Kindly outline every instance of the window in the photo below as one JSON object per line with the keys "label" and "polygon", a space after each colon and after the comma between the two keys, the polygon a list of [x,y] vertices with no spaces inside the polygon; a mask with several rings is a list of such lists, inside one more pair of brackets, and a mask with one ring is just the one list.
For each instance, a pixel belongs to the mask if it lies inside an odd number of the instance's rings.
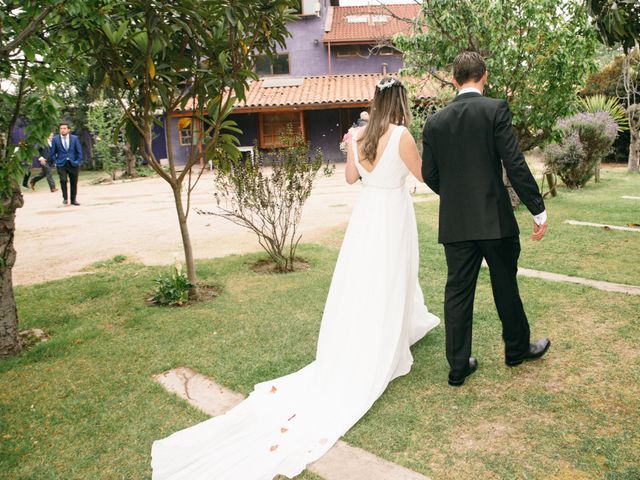
{"label": "window", "polygon": [[337,47],[337,57],[352,57],[360,55],[360,45],[343,45]]}
{"label": "window", "polygon": [[378,51],[378,54],[383,56],[394,55],[397,53],[392,47],[380,47]]}
{"label": "window", "polygon": [[294,132],[298,132],[304,135],[303,111],[290,112],[265,113],[259,115],[260,135],[260,148],[276,148],[281,146],[281,136],[290,125]]}
{"label": "window", "polygon": [[320,2],[317,0],[297,0],[297,4],[294,8],[295,13],[305,16],[308,15],[319,15],[320,11]]}
{"label": "window", "polygon": [[181,146],[189,146],[193,145],[193,132],[192,123],[191,119],[187,117],[183,117],[178,121],[179,137],[179,141]]}
{"label": "window", "polygon": [[289,54],[287,53],[277,54],[276,58],[270,59],[264,55],[258,56],[256,60],[256,73],[259,75],[284,75],[290,73],[289,64]]}

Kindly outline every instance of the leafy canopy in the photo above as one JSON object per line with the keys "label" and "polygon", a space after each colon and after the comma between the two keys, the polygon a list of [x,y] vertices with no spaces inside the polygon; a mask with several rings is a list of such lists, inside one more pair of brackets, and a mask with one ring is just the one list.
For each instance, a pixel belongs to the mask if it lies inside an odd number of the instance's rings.
{"label": "leafy canopy", "polygon": [[594,30],[589,26],[585,6],[576,0],[538,0],[534,2],[517,0],[425,0],[413,35],[395,38],[396,44],[404,53],[408,73],[416,75],[429,74],[444,78],[437,72],[448,71],[455,56],[463,50],[476,50],[485,57],[489,74],[486,94],[491,97],[508,99],[513,115],[514,125],[523,149],[527,150],[544,142],[551,134],[557,118],[567,115],[575,103],[575,94],[586,75],[593,69],[596,43]]}

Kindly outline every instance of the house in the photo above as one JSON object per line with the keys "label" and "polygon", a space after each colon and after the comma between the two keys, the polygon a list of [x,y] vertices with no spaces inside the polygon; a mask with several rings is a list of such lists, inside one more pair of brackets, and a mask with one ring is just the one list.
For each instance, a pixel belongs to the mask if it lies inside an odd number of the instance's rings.
{"label": "house", "polygon": [[[312,148],[320,147],[328,161],[344,161],[344,155],[338,148],[344,134],[372,100],[376,83],[385,75],[397,73],[402,66],[402,55],[389,44],[394,34],[411,31],[411,20],[418,15],[420,6],[415,3],[405,4],[341,7],[336,0],[301,0],[298,20],[289,25],[290,37],[274,59],[259,57],[256,62],[256,72],[260,78],[250,84],[244,101],[235,103],[231,117],[244,133],[238,137],[243,147],[256,145],[263,150],[278,147],[281,133],[290,125],[304,135]],[[164,121],[172,121],[172,146],[176,163],[185,163],[193,139],[191,122],[180,119],[191,115],[189,111],[180,111],[167,116]]]}

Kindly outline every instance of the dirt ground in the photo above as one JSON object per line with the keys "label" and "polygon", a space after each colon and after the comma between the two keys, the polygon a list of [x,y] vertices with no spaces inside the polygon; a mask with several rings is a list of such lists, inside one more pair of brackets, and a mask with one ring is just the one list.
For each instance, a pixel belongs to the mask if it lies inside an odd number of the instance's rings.
{"label": "dirt ground", "polygon": [[[161,178],[151,178],[92,185],[81,174],[78,195],[79,207],[62,205],[61,193],[50,193],[43,180],[36,192],[24,191],[25,205],[18,211],[15,245],[18,255],[13,272],[15,285],[33,284],[66,277],[79,273],[90,264],[122,254],[147,264],[171,264],[176,257],[183,258],[181,239],[171,189]],[[189,219],[190,234],[196,258],[209,258],[260,250],[254,234],[221,218],[196,214],[193,207],[211,211],[215,209],[213,174],[207,171],[192,194],[192,209]],[[300,229],[304,242],[318,241],[334,229],[346,224],[356,197],[361,188],[360,184],[348,185],[344,180],[344,165],[338,165],[332,177],[319,179],[305,207]],[[415,184],[418,194],[429,193],[428,187],[412,179],[407,181],[411,189]]]}

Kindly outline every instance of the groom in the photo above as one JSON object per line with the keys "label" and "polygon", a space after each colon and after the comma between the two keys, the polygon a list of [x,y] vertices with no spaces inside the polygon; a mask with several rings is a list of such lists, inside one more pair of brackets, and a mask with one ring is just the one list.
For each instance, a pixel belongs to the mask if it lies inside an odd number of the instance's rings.
{"label": "groom", "polygon": [[448,273],[445,295],[446,356],[450,366],[448,383],[458,387],[477,369],[478,363],[471,355],[473,305],[477,278],[483,258],[488,264],[495,303],[502,325],[502,334],[505,345],[505,363],[510,366],[541,357],[549,349],[550,341],[546,338],[530,344],[530,330],[520,297],[516,278],[518,257],[520,253],[519,230],[502,175],[503,164],[514,190],[534,217],[532,240],[541,241],[547,229],[547,215],[542,197],[520,149],[512,127],[511,114],[506,101],[484,97],[483,92],[487,79],[487,70],[482,56],[474,52],[462,52],[453,62],[454,83],[459,93],[449,105],[430,117],[424,128],[422,174],[428,186],[440,196],[439,243],[444,244]]}

